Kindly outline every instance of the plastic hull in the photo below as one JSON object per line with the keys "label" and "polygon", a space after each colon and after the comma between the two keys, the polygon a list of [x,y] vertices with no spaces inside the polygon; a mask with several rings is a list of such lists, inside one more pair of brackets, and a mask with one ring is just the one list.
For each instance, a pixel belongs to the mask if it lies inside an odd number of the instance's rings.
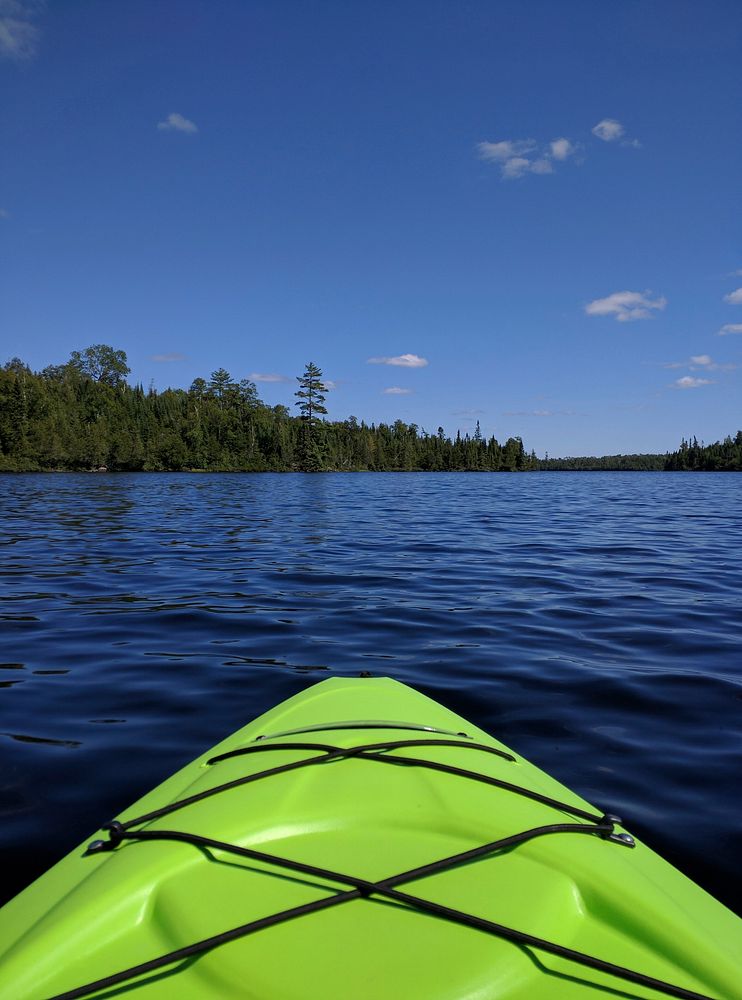
{"label": "plastic hull", "polygon": [[[277,747],[298,742],[345,748],[407,739],[430,743],[330,759],[234,786],[131,829],[144,831],[171,830],[207,837],[373,883],[534,827],[586,822],[537,798],[543,795],[593,814],[594,808],[511,750],[514,760],[462,745],[475,742],[506,753],[509,749],[433,701],[392,679],[334,679],[323,682],[272,709],[167,780],[117,818],[126,821],[219,785],[329,752]],[[665,993],[373,892],[253,930],[231,941],[89,995],[156,1000],[236,997],[254,1000],[587,1000],[601,996],[657,999]],[[349,891],[348,884],[190,842],[124,840],[112,850],[73,852],[0,911],[0,997],[9,1000],[43,1000],[255,920]],[[641,843],[632,848],[601,836],[566,833],[541,836],[399,886],[401,891],[665,981],[701,995],[728,1000],[742,999],[742,921]],[[499,786],[421,766],[389,766],[378,755],[423,759],[464,769],[536,792],[536,800]],[[297,729],[374,720],[380,728]],[[215,756],[258,745],[264,749],[208,763]],[[398,728],[389,724],[433,727],[453,735]]]}

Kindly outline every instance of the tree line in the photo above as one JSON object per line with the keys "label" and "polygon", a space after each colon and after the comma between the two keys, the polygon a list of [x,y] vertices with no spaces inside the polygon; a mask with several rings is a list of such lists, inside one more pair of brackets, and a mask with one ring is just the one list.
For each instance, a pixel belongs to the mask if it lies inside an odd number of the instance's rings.
{"label": "tree line", "polygon": [[545,471],[662,471],[666,469],[668,456],[664,454],[637,454],[598,456],[588,456],[557,458],[545,458],[539,461],[539,468]]}
{"label": "tree line", "polygon": [[518,471],[535,468],[536,456],[525,452],[521,438],[510,438],[501,444],[493,437],[485,440],[478,428],[474,435],[447,437],[440,426],[434,435],[406,422],[367,424],[353,416],[341,421],[327,421],[322,371],[311,363],[298,380],[296,417],[284,405],[270,406],[259,398],[255,384],[247,380],[237,381],[223,368],[215,370],[208,379],[196,378],[188,389],[145,390],[126,381],[129,371],[125,353],[103,345],[94,345],[81,352],[74,352],[67,364],[50,366],[37,373],[16,357],[0,368],[0,471],[84,471],[104,468],[111,471]]}
{"label": "tree line", "polygon": [[728,436],[721,441],[707,445],[694,438],[690,440],[682,440],[680,448],[675,452],[660,454],[635,454],[623,455],[570,457],[553,459],[548,457],[538,460],[537,467],[545,471],[742,471],[742,431],[738,431],[734,437]]}
{"label": "tree line", "polygon": [[410,422],[367,424],[353,416],[341,421],[327,421],[322,371],[311,362],[297,381],[297,417],[284,405],[269,406],[259,398],[255,384],[247,380],[236,381],[223,367],[213,371],[208,379],[197,377],[188,389],[146,390],[125,380],[130,373],[125,352],[101,344],[73,352],[68,362],[35,372],[16,357],[0,368],[0,471],[84,471],[103,468],[113,471],[494,471],[629,470],[742,471],[742,432],[710,445],[686,439],[674,453],[537,459],[534,452],[526,453],[521,437],[510,437],[502,444],[493,436],[486,439],[477,423],[474,433],[447,437],[441,426],[432,434]]}
{"label": "tree line", "polygon": [[698,442],[695,437],[690,441],[682,440],[680,449],[667,457],[666,469],[677,471],[742,471],[742,431],[737,431],[735,437],[727,436],[723,440],[707,445]]}

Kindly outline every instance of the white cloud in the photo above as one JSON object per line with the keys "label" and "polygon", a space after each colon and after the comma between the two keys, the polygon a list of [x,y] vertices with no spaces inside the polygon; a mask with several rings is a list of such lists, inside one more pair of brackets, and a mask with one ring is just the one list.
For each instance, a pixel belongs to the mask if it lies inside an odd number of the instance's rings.
{"label": "white cloud", "polygon": [[167,130],[180,131],[186,133],[196,133],[199,129],[194,122],[177,113],[172,113],[163,121],[159,122],[157,126],[159,130]]}
{"label": "white cloud", "polygon": [[509,179],[520,177],[531,169],[531,161],[523,157],[513,157],[505,162],[502,167],[502,176]]}
{"label": "white cloud", "polygon": [[405,367],[416,368],[428,366],[428,360],[417,355],[408,353],[399,356],[391,357],[375,357],[367,359],[367,363],[372,364],[382,364]]}
{"label": "white cloud", "polygon": [[4,208],[0,208],[0,219],[7,219],[10,217],[10,213],[5,209]]}
{"label": "white cloud", "polygon": [[328,379],[323,379],[322,382],[326,390],[331,391],[337,389],[337,384],[334,380]]}
{"label": "white cloud", "polygon": [[529,169],[532,173],[541,174],[549,174],[553,172],[553,167],[551,161],[547,156],[545,156],[532,162]]}
{"label": "white cloud", "polygon": [[554,173],[553,161],[564,161],[576,152],[577,147],[568,139],[561,137],[539,149],[539,144],[534,139],[504,140],[496,142],[479,142],[477,146],[480,158],[488,162],[499,165],[502,179],[517,179],[529,173],[543,175]]}
{"label": "white cloud", "polygon": [[510,411],[505,411],[503,415],[510,416],[529,417],[527,416],[544,417],[573,416],[577,415],[575,411],[567,410],[553,411],[545,409],[536,409],[532,410]]}
{"label": "white cloud", "polygon": [[[571,158],[575,163],[582,164],[582,145],[564,136],[560,136],[545,144],[532,139],[507,139],[494,142],[486,141],[477,142],[476,147],[480,159],[498,166],[503,179],[513,179],[520,178],[529,173],[545,175],[553,173],[555,164],[563,163]],[[641,144],[638,140],[626,136],[624,127],[618,120],[606,118],[593,127],[592,134],[607,143],[616,142],[623,146],[640,148]]]}
{"label": "white cloud", "polygon": [[691,389],[701,387],[706,385],[713,384],[713,380],[689,376],[685,376],[676,380],[674,384],[678,389]]}
{"label": "white cloud", "polygon": [[537,145],[534,139],[525,140],[507,140],[496,142],[479,142],[477,146],[481,159],[491,162],[503,163],[514,158],[523,156],[535,150]]}
{"label": "white cloud", "polygon": [[396,386],[392,386],[384,389],[382,393],[386,394],[399,395],[403,395],[412,394],[413,390],[409,388],[404,388]]}
{"label": "white cloud", "polygon": [[[691,356],[689,360],[682,362],[678,362],[666,363],[661,366],[667,369],[674,369],[687,368],[693,371],[712,371],[723,370],[727,371],[734,370],[738,367],[736,364],[721,364],[713,361],[712,356],[705,354],[700,355]],[[742,332],[742,327],[739,328]]]}
{"label": "white cloud", "polygon": [[724,301],[729,304],[733,304],[735,305],[742,304],[742,287],[724,296]]}
{"label": "white cloud", "polygon": [[560,161],[566,160],[569,156],[574,155],[576,148],[569,139],[562,137],[552,141],[550,145],[551,155],[553,159]]}
{"label": "white cloud", "polygon": [[612,142],[621,139],[625,132],[624,126],[615,119],[605,118],[592,128],[592,134],[598,138],[606,142]]}
{"label": "white cloud", "polygon": [[742,334],[742,324],[724,324],[717,334],[720,336],[735,334]]}
{"label": "white cloud", "polygon": [[150,357],[153,362],[163,363],[177,362],[186,360],[186,356],[182,353],[175,352],[171,353],[158,354]]}
{"label": "white cloud", "polygon": [[692,371],[702,370],[707,371],[714,371],[723,370],[728,371],[735,370],[738,366],[735,364],[721,364],[713,361],[710,355],[705,355],[691,356],[689,367]]}
{"label": "white cloud", "polygon": [[649,290],[643,293],[631,291],[622,291],[613,293],[605,298],[593,300],[583,308],[588,315],[612,315],[620,322],[628,322],[636,320],[649,318],[651,314],[650,310],[663,310],[668,302],[663,296],[651,300]]}
{"label": "white cloud", "polygon": [[0,56],[21,60],[32,58],[36,53],[38,37],[38,30],[32,22],[33,18],[38,14],[42,6],[40,2],[32,0],[0,0]]}
{"label": "white cloud", "polygon": [[605,142],[617,142],[624,147],[629,147],[637,149],[641,148],[641,143],[638,139],[626,137],[624,127],[618,120],[607,118],[602,120],[591,130],[593,135]]}
{"label": "white cloud", "polygon": [[272,383],[283,383],[291,381],[287,376],[275,373],[260,373],[254,372],[247,376],[248,380],[255,382]]}

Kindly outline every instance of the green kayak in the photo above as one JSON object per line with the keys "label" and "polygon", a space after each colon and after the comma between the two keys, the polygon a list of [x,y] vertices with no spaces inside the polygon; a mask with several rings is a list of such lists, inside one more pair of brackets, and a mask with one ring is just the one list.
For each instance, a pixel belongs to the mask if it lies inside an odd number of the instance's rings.
{"label": "green kayak", "polygon": [[593,998],[742,998],[742,921],[623,829],[619,820],[598,810],[493,738],[411,688],[390,679],[334,678],[318,684],[272,709],[184,768],[108,824],[0,911],[0,996],[5,1000],[41,1000],[83,997],[284,1000],[589,1000]]}

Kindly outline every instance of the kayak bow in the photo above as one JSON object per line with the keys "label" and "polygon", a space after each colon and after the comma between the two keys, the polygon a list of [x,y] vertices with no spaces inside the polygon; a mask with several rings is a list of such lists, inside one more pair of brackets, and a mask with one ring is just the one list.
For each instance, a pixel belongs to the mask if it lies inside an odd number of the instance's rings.
{"label": "kayak bow", "polygon": [[428,698],[394,680],[334,678],[315,685],[252,722],[164,782],[0,910],[0,997],[15,1000],[129,996],[150,1000],[231,997],[277,1000],[397,998],[401,1000],[587,1000],[598,997],[735,1000],[742,998],[742,921],[626,831],[617,817],[604,814],[493,738]]}

